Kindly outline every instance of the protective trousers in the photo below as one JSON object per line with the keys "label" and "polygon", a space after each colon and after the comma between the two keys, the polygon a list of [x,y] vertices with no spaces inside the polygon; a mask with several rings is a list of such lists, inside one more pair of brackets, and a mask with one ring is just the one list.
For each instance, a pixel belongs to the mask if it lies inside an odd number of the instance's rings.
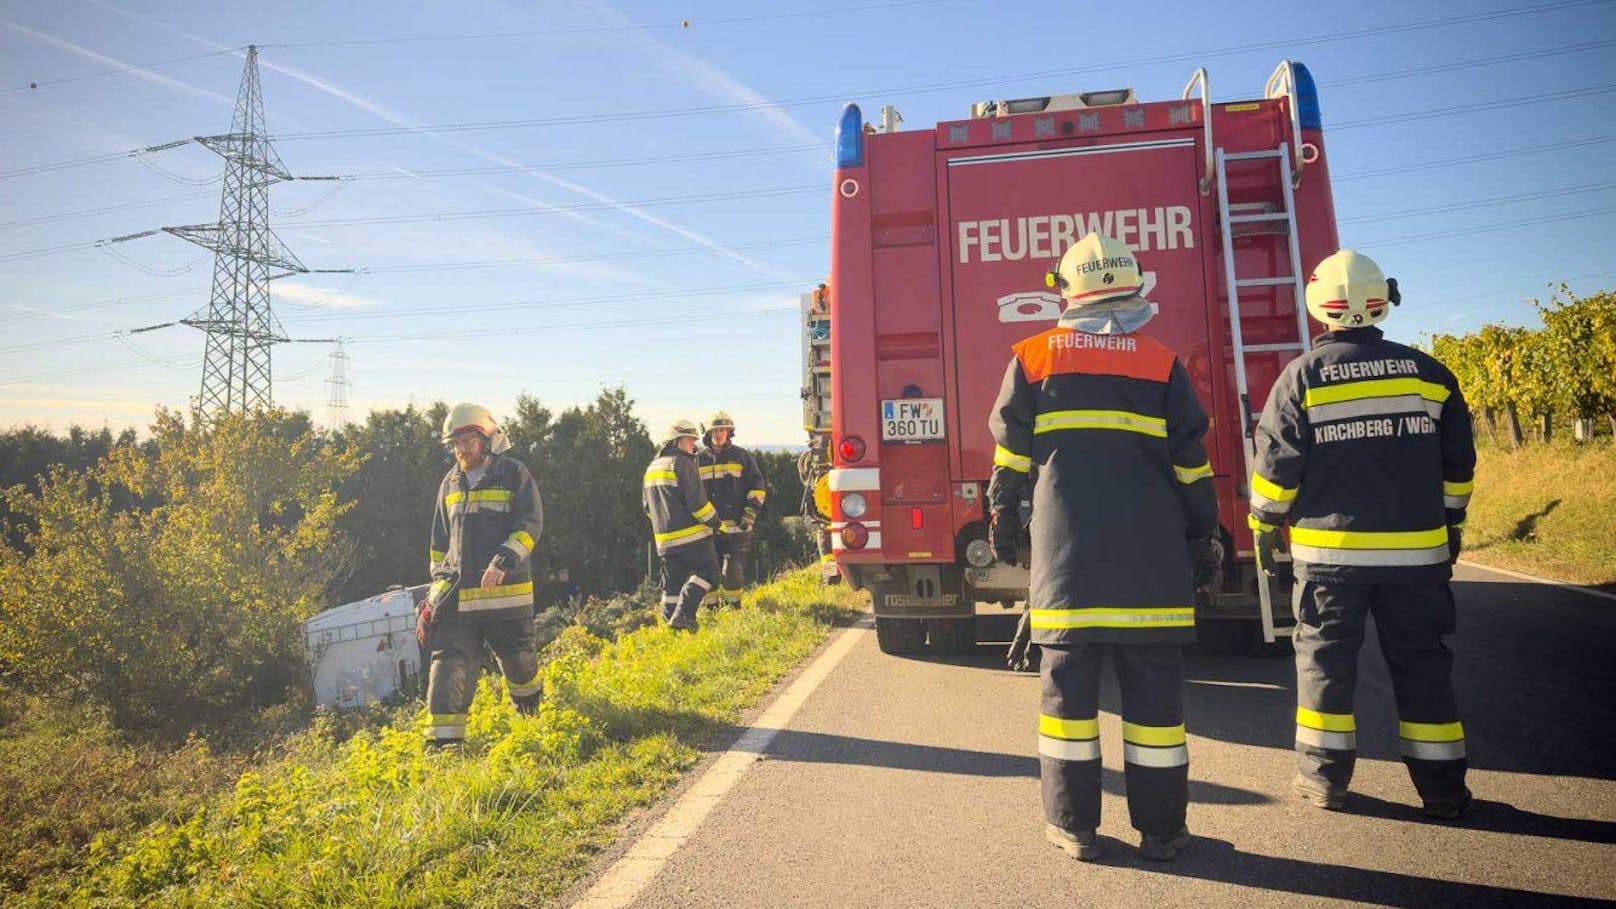
{"label": "protective trousers", "polygon": [[1448,583],[1391,584],[1298,582],[1293,597],[1297,623],[1294,634],[1298,689],[1296,743],[1299,771],[1308,782],[1333,794],[1344,794],[1350,784],[1357,752],[1354,696],[1360,647],[1364,639],[1366,620],[1372,613],[1382,652],[1390,671],[1400,722],[1401,753],[1417,792],[1428,806],[1452,806],[1465,802],[1466,750],[1452,682],[1452,653],[1442,639],[1455,629],[1455,606]]}
{"label": "protective trousers", "polygon": [[1042,703],[1039,730],[1042,795],[1047,822],[1070,831],[1096,830],[1100,821],[1101,769],[1098,717],[1098,697],[1103,655],[1111,652],[1121,689],[1126,791],[1132,825],[1142,833],[1171,837],[1185,827],[1188,760],[1183,716],[1184,657],[1181,643],[1115,644],[1093,643],[1061,646],[1041,645]]}
{"label": "protective trousers", "polygon": [[739,607],[752,547],[752,535],[748,533],[720,534],[715,538],[715,546],[720,565],[720,583],[716,605],[720,607]]}
{"label": "protective trousers", "polygon": [[521,618],[493,621],[469,621],[457,612],[451,612],[439,618],[429,635],[430,665],[427,697],[431,724],[429,739],[439,744],[453,744],[464,740],[467,715],[475,694],[477,679],[482,665],[484,643],[493,651],[513,702],[519,711],[529,713],[536,709],[541,688],[533,618]]}
{"label": "protective trousers", "polygon": [[708,538],[666,550],[662,557],[661,574],[661,612],[663,620],[673,626],[695,630],[697,626],[697,611],[702,600],[716,585],[720,571],[717,553],[712,538]]}

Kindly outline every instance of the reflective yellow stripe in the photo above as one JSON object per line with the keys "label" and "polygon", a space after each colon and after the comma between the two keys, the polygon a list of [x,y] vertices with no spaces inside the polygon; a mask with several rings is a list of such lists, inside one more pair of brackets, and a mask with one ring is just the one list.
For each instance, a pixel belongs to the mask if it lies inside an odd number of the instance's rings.
{"label": "reflective yellow stripe", "polygon": [[1356,728],[1354,714],[1337,714],[1320,712],[1298,706],[1296,713],[1296,725],[1318,730],[1332,732],[1355,732]]}
{"label": "reflective yellow stripe", "polygon": [[521,529],[511,534],[505,544],[513,550],[519,558],[524,558],[533,548],[533,539],[531,535]]}
{"label": "reflective yellow stripe", "polygon": [[693,512],[693,516],[699,520],[705,521],[716,515],[716,510],[712,503],[708,502]]}
{"label": "reflective yellow stripe", "polygon": [[644,475],[644,482],[651,483],[658,480],[677,481],[677,475],[675,471],[671,470],[649,470]]}
{"label": "reflective yellow stripe", "polygon": [[1283,502],[1293,500],[1298,492],[1298,488],[1285,488],[1258,473],[1254,472],[1251,479],[1252,490],[1265,498],[1275,502]]}
{"label": "reflective yellow stripe", "polygon": [[1277,525],[1266,523],[1262,521],[1254,514],[1248,514],[1247,520],[1248,526],[1251,530],[1259,532],[1277,529]]}
{"label": "reflective yellow stripe", "polygon": [[743,465],[732,463],[719,464],[700,466],[699,471],[702,479],[712,479],[722,477],[740,477],[743,473]]}
{"label": "reflective yellow stripe", "polygon": [[1317,388],[1309,388],[1304,395],[1304,407],[1370,398],[1406,395],[1417,395],[1424,399],[1439,403],[1445,402],[1450,394],[1450,390],[1441,385],[1416,378],[1405,377],[1351,382]]}
{"label": "reflective yellow stripe", "polygon": [[821,564],[835,564],[835,557],[834,553],[826,553],[820,557]]}
{"label": "reflective yellow stripe", "polygon": [[470,492],[468,501],[472,503],[481,502],[510,502],[515,495],[511,490],[503,489],[477,489]]}
{"label": "reflective yellow stripe", "polygon": [[1186,744],[1185,726],[1181,724],[1166,727],[1146,726],[1123,722],[1123,740],[1136,744],[1157,747],[1168,747]]}
{"label": "reflective yellow stripe", "polygon": [[533,589],[531,580],[514,584],[500,585],[489,587],[480,587],[464,588],[459,592],[459,597],[462,602],[501,598],[526,594],[531,594]]}
{"label": "reflective yellow stripe", "polygon": [[452,506],[464,501],[464,493],[457,491],[447,494],[444,500],[445,506]]}
{"label": "reflective yellow stripe", "polygon": [[1084,740],[1099,738],[1098,717],[1085,719],[1065,719],[1039,714],[1039,733],[1046,736],[1068,740]]}
{"label": "reflective yellow stripe", "polygon": [[754,489],[747,492],[747,498],[761,505],[766,501],[767,495],[767,491],[762,489]]}
{"label": "reflective yellow stripe", "polygon": [[443,551],[436,550],[434,549],[429,551],[429,560],[432,562],[440,562],[446,559],[447,553]]}
{"label": "reflective yellow stripe", "polygon": [[1291,539],[1293,543],[1308,546],[1341,549],[1425,549],[1447,545],[1447,530],[1443,527],[1421,531],[1397,532],[1367,532],[1336,530],[1325,530],[1292,526]]}
{"label": "reflective yellow stripe", "polygon": [[541,679],[542,669],[538,669],[528,681],[520,683],[514,682],[508,682],[508,691],[514,697],[526,697],[539,693],[542,688]]}
{"label": "reflective yellow stripe", "polygon": [[463,725],[467,722],[468,714],[463,713],[455,714],[438,714],[434,713],[429,715],[429,721],[434,725]]}
{"label": "reflective yellow stripe", "polygon": [[1019,455],[1001,446],[996,445],[993,462],[995,466],[1008,468],[1017,472],[1026,473],[1030,472],[1031,461],[1030,456]]}
{"label": "reflective yellow stripe", "polygon": [[1179,482],[1183,484],[1191,484],[1203,479],[1212,477],[1213,473],[1209,462],[1196,467],[1184,467],[1174,464],[1174,472]]}
{"label": "reflective yellow stripe", "polygon": [[678,530],[654,534],[655,541],[659,543],[682,539],[706,532],[710,532],[710,528],[703,524],[698,524]]}
{"label": "reflective yellow stripe", "polygon": [[1451,742],[1464,740],[1464,735],[1461,722],[1455,722],[1440,724],[1399,722],[1400,737],[1411,741],[1430,742]]}
{"label": "reflective yellow stripe", "polygon": [[1112,410],[1071,410],[1048,412],[1037,416],[1034,426],[1034,434],[1041,434],[1052,431],[1097,429],[1130,431],[1162,438],[1167,436],[1165,419],[1126,411]]}
{"label": "reflective yellow stripe", "polygon": [[1444,481],[1443,487],[1445,496],[1455,496],[1468,495],[1472,493],[1474,488],[1474,480],[1461,482]]}
{"label": "reflective yellow stripe", "polygon": [[1093,607],[1074,609],[1031,609],[1030,626],[1035,629],[1122,628],[1170,628],[1194,626],[1194,607],[1180,607]]}

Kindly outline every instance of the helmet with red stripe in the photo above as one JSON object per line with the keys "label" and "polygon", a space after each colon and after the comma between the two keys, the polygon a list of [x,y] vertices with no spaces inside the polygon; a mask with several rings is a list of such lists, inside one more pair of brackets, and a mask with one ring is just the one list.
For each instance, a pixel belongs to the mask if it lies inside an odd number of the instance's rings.
{"label": "helmet with red stripe", "polygon": [[1353,250],[1343,249],[1322,260],[1312,274],[1306,286],[1306,307],[1312,318],[1329,328],[1359,328],[1376,324],[1387,316],[1390,306],[1396,303],[1395,283],[1388,280],[1378,265],[1371,259]]}
{"label": "helmet with red stripe", "polygon": [[1136,257],[1129,246],[1111,237],[1091,232],[1065,251],[1056,268],[1046,274],[1046,285],[1059,291],[1068,308],[1085,306],[1139,294],[1142,286],[1141,271]]}

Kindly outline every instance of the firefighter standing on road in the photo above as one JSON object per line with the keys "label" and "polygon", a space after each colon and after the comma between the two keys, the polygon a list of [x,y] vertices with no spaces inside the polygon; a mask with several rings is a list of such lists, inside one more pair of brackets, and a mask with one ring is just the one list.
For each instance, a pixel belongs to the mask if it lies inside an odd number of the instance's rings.
{"label": "firefighter standing on road", "polygon": [[1465,743],[1451,678],[1452,654],[1442,639],[1454,631],[1455,607],[1448,584],[1473,483],[1475,455],[1470,414],[1453,374],[1440,363],[1418,350],[1386,340],[1375,326],[1399,300],[1395,287],[1372,260],[1346,249],[1321,261],[1305,290],[1308,311],[1329,330],[1311,351],[1291,362],[1275,384],[1256,432],[1250,519],[1260,564],[1269,564],[1280,545],[1278,526],[1288,520],[1296,578],[1294,598],[1298,691],[1295,793],[1318,807],[1340,808],[1355,766],[1354,687],[1366,619],[1371,614],[1391,673],[1400,720],[1401,753],[1428,815],[1451,820],[1469,810]]}
{"label": "firefighter standing on road", "polygon": [[718,512],[706,496],[694,455],[699,434],[695,424],[685,419],[674,422],[658,453],[645,471],[643,486],[644,507],[652,525],[656,549],[661,559],[661,611],[663,620],[676,630],[697,631],[697,610],[704,597],[712,590],[719,577],[718,559],[712,537],[719,526]]}
{"label": "firefighter standing on road", "polygon": [[430,539],[431,586],[418,614],[417,637],[430,652],[428,695],[432,745],[453,745],[463,741],[468,710],[473,698],[485,643],[493,650],[517,710],[530,714],[538,706],[540,684],[533,619],[533,589],[529,555],[542,530],[542,505],[536,484],[524,464],[504,454],[510,443],[485,407],[460,403],[449,413],[443,425],[442,440],[451,449],[455,463],[438,487]]}
{"label": "firefighter standing on road", "polygon": [[718,607],[739,607],[751,551],[753,529],[767,498],[767,483],[753,455],[745,449],[733,444],[735,425],[728,412],[720,411],[712,415],[704,439],[705,447],[696,458],[707,498],[716,508],[720,523],[715,545],[721,568],[721,584],[717,599]]}
{"label": "firefighter standing on road", "polygon": [[989,496],[993,548],[999,560],[1015,564],[1019,503],[1033,469],[1029,608],[1033,641],[1042,647],[1039,745],[1047,837],[1076,859],[1098,858],[1101,780],[1098,693],[1103,654],[1110,650],[1121,685],[1126,787],[1131,818],[1146,858],[1167,861],[1187,845],[1187,754],[1183,710],[1184,643],[1194,638],[1194,589],[1212,584],[1222,560],[1211,468],[1203,439],[1209,423],[1184,368],[1166,346],[1134,333],[1152,317],[1154,306],[1140,295],[1141,270],[1128,245],[1091,233],[1068,250],[1048,278],[1067,303],[1058,326],[1017,344],[989,423],[997,445]]}

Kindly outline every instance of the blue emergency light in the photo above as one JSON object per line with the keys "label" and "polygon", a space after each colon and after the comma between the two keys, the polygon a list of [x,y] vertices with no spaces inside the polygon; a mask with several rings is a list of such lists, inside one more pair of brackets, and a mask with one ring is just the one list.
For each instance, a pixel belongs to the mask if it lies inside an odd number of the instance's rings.
{"label": "blue emergency light", "polygon": [[1322,129],[1322,121],[1316,85],[1307,67],[1300,63],[1293,63],[1293,88],[1296,98],[1299,127],[1303,129]]}
{"label": "blue emergency light", "polygon": [[836,133],[836,165],[838,169],[860,166],[864,163],[863,148],[863,125],[861,111],[856,103],[847,103],[843,110]]}

